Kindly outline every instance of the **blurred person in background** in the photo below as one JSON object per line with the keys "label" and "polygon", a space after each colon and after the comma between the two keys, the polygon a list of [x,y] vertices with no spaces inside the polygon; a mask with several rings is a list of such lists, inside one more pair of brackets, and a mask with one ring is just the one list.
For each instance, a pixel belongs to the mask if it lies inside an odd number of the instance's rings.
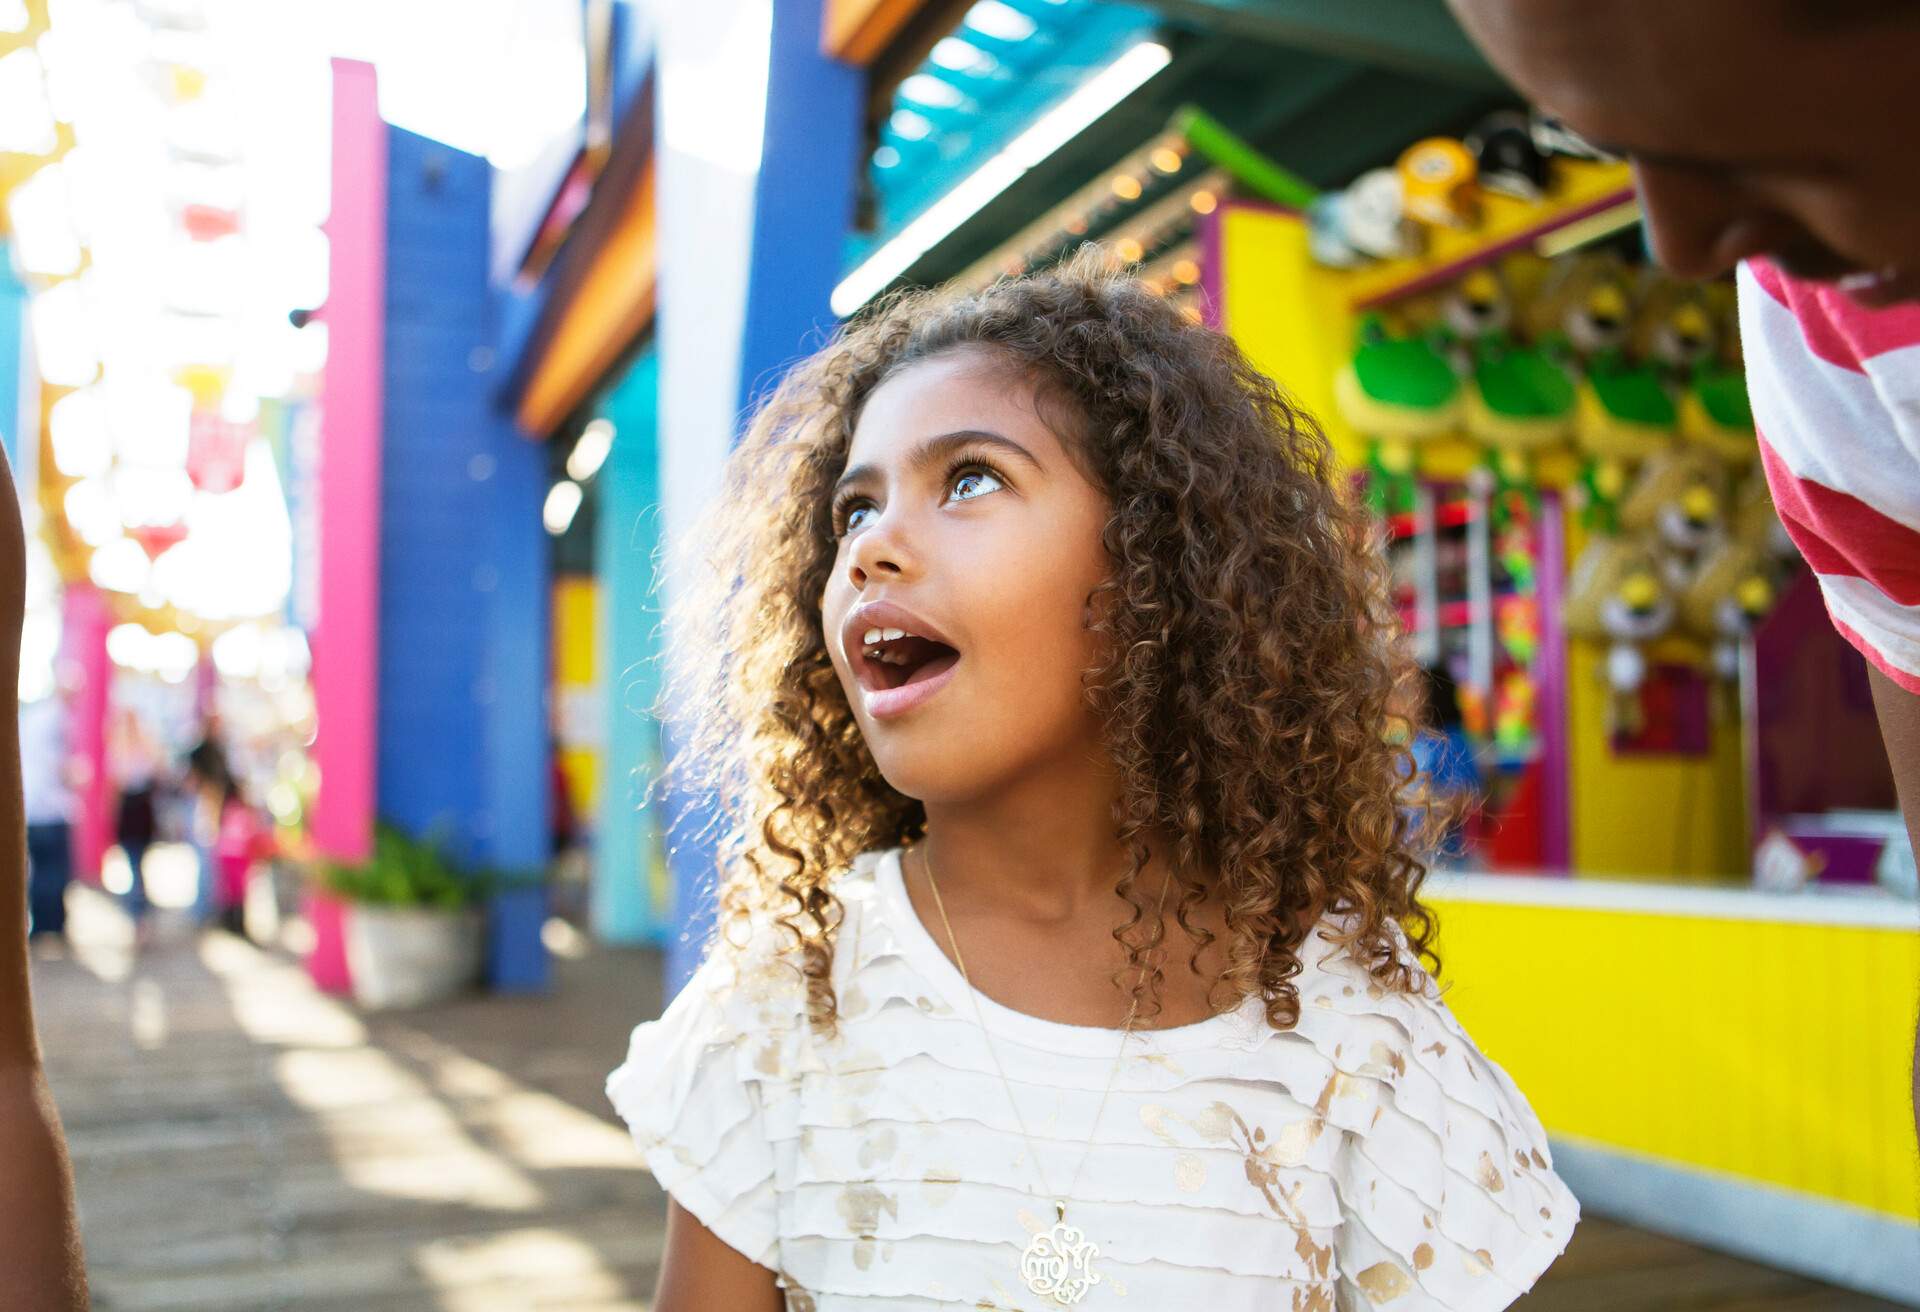
{"label": "blurred person in background", "polygon": [[1422,667],[1425,707],[1411,750],[1415,768],[1427,776],[1434,801],[1444,821],[1434,859],[1449,865],[1459,865],[1469,857],[1463,821],[1479,798],[1483,784],[1473,748],[1465,730],[1456,682],[1443,661]]}
{"label": "blurred person in background", "polygon": [[274,853],[273,835],[237,778],[229,772],[221,788],[217,831],[213,851],[218,877],[215,898],[218,907],[217,918],[221,927],[236,935],[245,935],[245,908],[251,872],[256,862],[270,858]]}
{"label": "blurred person in background", "polygon": [[[1631,161],[1654,254],[1676,275],[1706,279],[1738,269],[1742,340],[1762,458],[1780,520],[1817,576],[1836,630],[1863,654],[1907,826],[1920,848],[1920,221],[1920,170],[1913,167],[1920,103],[1912,94],[1913,70],[1920,65],[1920,3],[1894,0],[1448,0],[1467,31],[1525,96],[1599,147]],[[1920,1033],[1917,1028],[1912,1099],[1920,1132]]]}
{"label": "blurred person in background", "polygon": [[70,751],[70,721],[77,676],[63,664],[55,692],[20,706],[19,729],[26,842],[29,865],[29,939],[45,944],[49,952],[64,946],[66,925],[65,897],[73,872],[73,822],[85,768]]}
{"label": "blurred person in background", "polygon": [[128,861],[130,882],[124,905],[136,928],[136,943],[145,944],[150,930],[143,861],[156,836],[158,775],[161,762],[160,752],[136,710],[128,706],[115,718],[115,732],[108,747],[114,776],[120,790],[116,814],[116,840]]}
{"label": "blurred person in background", "polygon": [[217,712],[209,712],[203,720],[200,737],[187,754],[181,768],[185,797],[183,839],[195,853],[198,873],[193,913],[194,922],[203,927],[221,916],[220,877],[216,854],[222,819],[233,778]]}
{"label": "blurred person in background", "polygon": [[562,748],[557,739],[550,736],[548,752],[549,792],[550,796],[549,819],[549,857],[557,861],[582,841],[581,823],[573,804],[569,782],[562,761]]}
{"label": "blurred person in background", "polygon": [[[0,726],[0,1305],[37,1312],[85,1312],[88,1298],[70,1165],[59,1120],[44,1073],[34,1019],[26,932],[27,832],[19,720]],[[8,462],[0,451],[0,679],[17,688],[25,588],[25,542],[20,507]]]}

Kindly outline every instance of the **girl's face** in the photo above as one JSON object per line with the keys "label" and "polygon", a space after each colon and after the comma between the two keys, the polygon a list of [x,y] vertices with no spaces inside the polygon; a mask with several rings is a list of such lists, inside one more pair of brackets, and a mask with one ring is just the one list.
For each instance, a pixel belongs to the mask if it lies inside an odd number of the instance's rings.
{"label": "girl's face", "polygon": [[1080,676],[1098,653],[1088,628],[1090,594],[1109,574],[1100,535],[1109,511],[1107,499],[1076,466],[1062,440],[1042,421],[1034,385],[987,354],[967,350],[916,363],[893,375],[870,395],[853,435],[844,474],[832,492],[839,550],[821,600],[823,631],[835,670],[876,763],[894,789],[924,802],[961,801],[989,792],[1052,764],[1098,760],[1099,727],[1081,692]]}

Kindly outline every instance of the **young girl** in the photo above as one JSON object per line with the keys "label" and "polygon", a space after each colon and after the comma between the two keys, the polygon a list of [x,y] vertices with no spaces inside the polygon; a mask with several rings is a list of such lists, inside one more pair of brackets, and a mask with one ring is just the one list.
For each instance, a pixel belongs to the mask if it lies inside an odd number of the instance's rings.
{"label": "young girl", "polygon": [[680,765],[726,818],[718,934],[704,965],[659,1020],[640,1025],[608,1091],[671,1200],[657,1312],[1131,1308],[1160,1312],[1442,1308],[1490,1312],[1521,1296],[1566,1244],[1579,1215],[1526,1100],[1458,1026],[1423,965],[1436,922],[1415,896],[1423,877],[1387,705],[1405,665],[1362,518],[1340,495],[1324,438],[1232,345],[1141,287],[1082,261],[956,300],[911,296],[856,324],[786,379],[745,440],[700,551],[716,568],[675,629],[686,656],[674,704],[697,709]]}

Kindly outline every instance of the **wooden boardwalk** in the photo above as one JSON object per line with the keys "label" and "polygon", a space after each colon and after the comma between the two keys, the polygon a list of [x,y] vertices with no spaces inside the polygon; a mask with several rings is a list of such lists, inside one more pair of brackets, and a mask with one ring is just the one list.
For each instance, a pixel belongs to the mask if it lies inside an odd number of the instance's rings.
{"label": "wooden boardwalk", "polygon": [[[172,1308],[197,1312],[517,1312],[522,1308],[644,1312],[658,1268],[665,1204],[605,1103],[601,1083],[623,1054],[626,1029],[659,1009],[659,960],[653,953],[586,948],[558,960],[555,992],[541,999],[476,998],[399,1017],[371,1017],[317,993],[294,961],[217,933],[194,938],[177,925],[136,959],[125,922],[96,892],[74,891],[71,956],[35,964],[36,999],[52,1083],[71,1143],[96,1308],[109,1312]],[[1656,1312],[1667,1309],[1863,1312],[1895,1306],[1588,1216],[1568,1251],[1521,1305],[1533,1312]]]}

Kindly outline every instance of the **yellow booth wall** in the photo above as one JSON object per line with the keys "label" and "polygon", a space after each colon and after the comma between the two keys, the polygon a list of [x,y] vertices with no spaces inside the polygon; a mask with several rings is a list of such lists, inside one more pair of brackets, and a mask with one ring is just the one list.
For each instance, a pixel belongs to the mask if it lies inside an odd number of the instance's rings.
{"label": "yellow booth wall", "polygon": [[1434,897],[1442,928],[1437,940],[1447,1001],[1478,1045],[1511,1074],[1551,1133],[1865,1208],[1900,1220],[1920,1222],[1920,1167],[1911,1111],[1911,1062],[1920,962],[1920,934],[1904,929],[1469,900]]}
{"label": "yellow booth wall", "polygon": [[[591,576],[561,575],[553,584],[552,661],[556,704],[565,706],[571,698],[593,697],[598,684],[595,632],[599,585]],[[586,817],[597,814],[600,764],[600,751],[592,745],[569,745],[562,736],[559,759],[576,815]],[[600,708],[594,703],[590,712],[597,713]]]}
{"label": "yellow booth wall", "polygon": [[1219,322],[1254,365],[1285,388],[1322,426],[1342,463],[1354,467],[1365,464],[1365,442],[1341,417],[1334,401],[1334,378],[1351,353],[1355,330],[1343,281],[1309,258],[1306,225],[1297,215],[1274,209],[1232,204],[1219,212],[1221,258]]}

